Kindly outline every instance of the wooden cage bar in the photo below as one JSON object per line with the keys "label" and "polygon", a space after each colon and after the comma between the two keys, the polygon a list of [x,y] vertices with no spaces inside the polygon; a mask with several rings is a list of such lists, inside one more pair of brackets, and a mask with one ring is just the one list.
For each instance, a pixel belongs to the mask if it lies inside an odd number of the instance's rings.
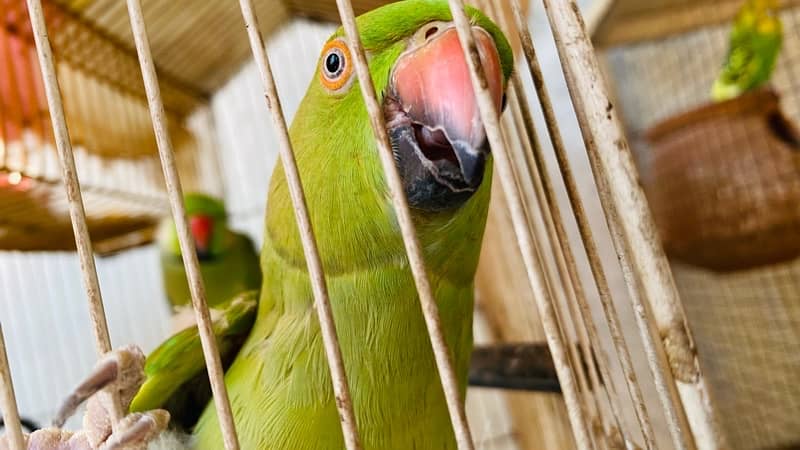
{"label": "wooden cage bar", "polygon": [[[591,385],[596,390],[604,390],[617,430],[622,430],[616,392],[612,395],[608,390],[614,391],[613,383],[606,382],[601,388],[598,365],[604,380],[611,380],[606,353],[602,350],[595,324],[591,315],[582,282],[579,276],[574,254],[570,245],[554,188],[546,167],[542,146],[533,124],[529,100],[518,72],[514,70],[511,80],[513,88],[512,105],[516,133],[525,147],[524,151],[531,178],[539,179],[543,198],[538,202],[546,207],[542,209],[542,215],[550,230],[551,250],[558,265],[562,281],[571,295],[566,299],[566,310],[561,315],[572,316],[573,326],[578,340],[583,347],[583,364],[574,349],[576,367],[586,367]],[[512,25],[497,5],[490,5],[501,26],[508,34],[515,28],[525,55],[529,58],[531,54],[526,47],[532,48],[532,40],[521,12],[521,7],[518,1],[510,4],[515,20]],[[602,416],[603,409],[595,391],[590,400],[594,404],[595,414],[601,422],[606,440],[610,439],[612,432],[608,427],[608,421]],[[582,379],[582,370],[577,370],[582,390],[589,390],[589,383]],[[563,142],[556,129],[553,147],[560,146],[563,151]],[[547,91],[543,89],[538,95],[547,101],[552,113],[552,106]],[[600,353],[596,365],[591,357],[595,353]],[[538,61],[534,56],[534,63],[538,68]],[[542,87],[543,83],[535,83],[537,87]]]}
{"label": "wooden cage bar", "polygon": [[348,450],[360,450],[361,446],[347,378],[335,325],[322,264],[308,211],[304,193],[280,99],[273,76],[269,60],[258,25],[258,20],[251,0],[239,0],[253,53],[264,87],[265,95],[279,143],[280,156],[286,176],[304,251],[314,294],[315,304],[321,328],[323,341],[332,379],[336,402],[346,446]]}
{"label": "wooden cage bar", "polygon": [[[552,182],[548,174],[542,148],[535,131],[531,114],[528,107],[529,103],[518,75],[516,72],[512,78],[515,92],[520,92],[516,107],[519,114],[517,118],[520,122],[516,129],[523,130],[531,141],[529,151],[534,159],[538,174],[541,178],[547,201],[548,210],[542,212],[554,228],[554,235],[557,239],[558,247],[552,250],[566,267],[567,275],[573,292],[572,301],[568,301],[569,312],[573,317],[578,338],[584,350],[584,363],[588,368],[589,380],[594,389],[600,389],[604,391],[617,429],[621,429],[619,408],[616,403],[618,398],[613,383],[607,382],[601,386],[601,380],[611,380],[607,354],[602,350],[596,327],[592,318],[585,291],[577,271],[577,264],[568,239]],[[608,436],[613,432],[604,421],[604,431]],[[599,355],[596,365],[592,358],[593,353]],[[602,410],[596,397],[598,412]]]}
{"label": "wooden cage bar", "polygon": [[26,441],[23,435],[21,423],[17,405],[8,359],[2,325],[0,322],[0,397],[3,421],[6,431],[3,436],[9,445],[10,450],[26,450]]}
{"label": "wooden cage bar", "polygon": [[[606,436],[610,435],[610,430],[606,428],[602,439],[597,437],[597,424],[601,419],[601,410],[596,389],[601,389],[595,365],[591,359],[593,344],[589,340],[585,322],[575,307],[577,304],[586,303],[584,291],[571,255],[565,247],[568,243],[552,185],[543,163],[541,146],[536,132],[525,123],[523,107],[527,101],[523,91],[522,96],[515,93],[522,91],[515,84],[511,91],[515,94],[508,97],[511,110],[509,119],[516,123],[509,129],[519,136],[520,150],[524,155],[518,156],[514,166],[526,167],[528,177],[536,188],[538,210],[546,228],[546,239],[535,235],[537,242],[547,242],[558,273],[558,285],[551,274],[550,289],[551,296],[560,299],[558,316],[563,329],[570,327],[575,335],[577,342],[571,342],[565,333],[567,346],[577,378],[579,389],[584,398],[583,402],[590,420],[590,429],[597,445],[607,447]],[[602,420],[602,427],[607,426],[607,421]],[[582,352],[578,343],[583,346]]]}
{"label": "wooden cage bar", "polygon": [[[625,341],[619,316],[614,303],[596,243],[578,189],[576,181],[571,169],[563,139],[555,115],[553,104],[545,86],[540,64],[535,51],[528,26],[522,14],[519,0],[511,0],[516,24],[521,37],[523,51],[527,60],[530,74],[537,92],[556,158],[587,256],[594,281],[597,288],[603,312],[610,331],[613,344],[620,363],[629,393],[633,402],[635,414],[640,426],[646,448],[650,449],[655,448],[655,436],[649,416],[645,408],[643,395],[635,374],[629,348]],[[605,380],[609,380],[610,374],[607,356],[601,356],[599,364]],[[584,298],[579,300],[584,316],[590,314],[589,307]],[[589,325],[589,334],[595,336],[592,340],[599,346],[596,327]],[[615,415],[619,416],[618,410]]]}
{"label": "wooden cage bar", "polygon": [[[623,130],[605,87],[594,50],[574,0],[544,0],[546,12],[556,40],[556,46],[562,61],[562,67],[584,139],[615,248],[621,265],[649,366],[667,420],[668,430],[677,449],[691,449],[696,447],[695,435],[717,444],[722,442],[714,425],[715,421],[709,403],[700,401],[704,396],[703,380],[695,360],[693,364],[696,379],[681,384],[681,391],[675,383],[664,346],[657,344],[650,325],[655,322],[653,313],[669,315],[669,329],[657,331],[680,334],[688,347],[691,338],[670,269],[657,235],[646,200],[637,179],[637,173]],[[694,428],[690,428],[687,411],[692,411]]]}
{"label": "wooden cage bar", "polygon": [[435,359],[459,450],[471,450],[475,448],[458,385],[450,351],[444,337],[438,309],[428,278],[424,259],[412,219],[399,172],[395,164],[382,109],[378,101],[357,27],[354,13],[350,0],[337,0],[337,6],[352,55],[359,83],[375,137],[395,212],[397,216],[410,266],[414,278],[426,325],[430,338]]}
{"label": "wooden cage bar", "polygon": [[[618,397],[613,383],[606,381],[601,387],[601,380],[611,380],[607,353],[602,349],[597,328],[593,320],[585,291],[578,273],[577,263],[568,239],[552,182],[548,174],[542,147],[535,133],[532,116],[528,108],[529,102],[525,93],[519,76],[515,72],[513,80],[515,92],[520,92],[518,106],[521,124],[517,127],[525,132],[531,141],[531,152],[545,191],[549,213],[543,212],[552,224],[559,247],[552,250],[566,267],[573,294],[568,306],[574,321],[579,322],[575,325],[578,338],[584,350],[584,363],[588,369],[589,380],[594,389],[603,389],[615,426],[621,430],[621,413],[617,404]],[[606,427],[607,423],[603,422],[604,431],[609,437],[614,431]],[[592,357],[593,353],[597,355],[596,365]],[[603,410],[596,398],[598,405],[598,411]]]}
{"label": "wooden cage bar", "polygon": [[[522,98],[513,84],[513,79],[511,85],[508,90],[508,113],[503,116],[503,131],[509,140],[507,149],[512,162],[511,167],[517,187],[521,193],[527,222],[531,229],[534,242],[547,245],[539,249],[539,261],[545,281],[545,287],[556,308],[556,318],[561,329],[567,353],[572,362],[572,366],[584,410],[592,439],[596,448],[607,448],[603,438],[598,440],[595,426],[600,414],[596,397],[590,388],[586,368],[592,368],[592,364],[583,361],[583,356],[577,344],[569,338],[568,329],[577,336],[579,332],[576,317],[568,305],[574,305],[580,287],[576,288],[571,275],[566,267],[552,213],[553,192],[546,175],[542,173],[542,167],[533,159],[534,147],[539,147],[535,131],[524,127],[521,116]],[[550,265],[544,253],[548,251],[552,258]],[[534,211],[538,211],[541,224],[537,220]]]}
{"label": "wooden cage bar", "polygon": [[499,123],[498,112],[494,106],[480,61],[469,18],[466,13],[463,0],[449,0],[450,8],[471,73],[472,82],[477,98],[481,116],[489,142],[492,148],[503,188],[508,201],[514,229],[524,261],[530,284],[534,293],[543,327],[558,375],[577,446],[581,449],[594,448],[589,426],[579,402],[573,367],[570,362],[564,341],[563,331],[559,325],[553,298],[548,295],[546,281],[536,248],[531,233],[531,228],[527,222],[521,195],[514,182],[514,174],[506,141]]}
{"label": "wooden cage bar", "polygon": [[143,17],[140,0],[127,0],[129,18],[144,82],[147,98],[173,217],[175,223],[184,265],[187,275],[195,315],[211,386],[213,397],[226,450],[239,450],[239,444],[225,382],[220,355],[214,333],[206,299],[204,283],[200,271],[198,258],[194,242],[190,235],[181,185],[171,140],[168,130],[166,115]]}
{"label": "wooden cage bar", "polygon": [[[508,123],[519,121],[519,98],[515,95],[509,95],[508,104],[511,110],[505,122],[510,124],[504,129],[506,136],[517,136],[516,142],[509,141],[509,154],[511,158],[515,181],[523,196],[526,219],[531,229],[534,242],[543,247],[539,249],[539,263],[542,269],[547,293],[552,300],[556,311],[555,317],[562,332],[562,338],[571,363],[581,401],[582,413],[586,419],[593,445],[597,449],[608,448],[604,439],[598,438],[595,425],[599,419],[599,407],[594,394],[588,385],[588,375],[585,369],[592,366],[584,362],[578,345],[570,339],[569,330],[578,335],[576,318],[567,306],[575,303],[576,291],[564,264],[554,223],[550,214],[551,203],[545,188],[540,169],[530,157],[532,150],[519,123]],[[544,252],[550,253],[552,260],[550,265]],[[534,211],[539,211],[539,221],[536,220]]]}
{"label": "wooden cage bar", "polygon": [[[73,150],[64,113],[64,109],[53,56],[42,8],[41,0],[27,0],[27,4],[41,70],[57,148],[69,205],[69,212],[74,234],[84,286],[88,297],[90,314],[98,355],[102,356],[112,349],[97,273],[91,241],[88,230],[86,215],[76,168]],[[111,397],[111,409],[110,414],[113,424],[117,423],[123,416],[118,393],[112,389],[103,394]]]}

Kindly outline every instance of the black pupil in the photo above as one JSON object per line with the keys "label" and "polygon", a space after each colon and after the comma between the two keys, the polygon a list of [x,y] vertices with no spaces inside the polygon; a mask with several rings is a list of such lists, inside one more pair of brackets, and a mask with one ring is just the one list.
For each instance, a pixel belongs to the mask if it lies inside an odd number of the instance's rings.
{"label": "black pupil", "polygon": [[336,74],[340,68],[341,63],[340,56],[336,53],[330,53],[326,59],[325,63],[327,71],[331,74]]}

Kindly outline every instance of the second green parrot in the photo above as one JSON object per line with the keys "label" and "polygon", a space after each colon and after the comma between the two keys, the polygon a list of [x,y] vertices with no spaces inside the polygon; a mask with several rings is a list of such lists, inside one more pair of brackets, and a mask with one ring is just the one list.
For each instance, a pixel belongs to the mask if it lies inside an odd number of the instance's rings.
{"label": "second green parrot", "polygon": [[[242,292],[260,288],[262,278],[258,263],[259,259],[254,245],[249,237],[228,228],[226,211],[223,201],[201,193],[187,193],[184,198],[190,232],[195,244],[203,280],[205,285],[207,301],[210,307],[216,307]],[[191,296],[174,222],[170,218],[163,221],[158,232],[158,243],[160,250],[160,260],[165,291],[172,306],[177,309],[191,304]]]}
{"label": "second green parrot", "polygon": [[783,37],[782,24],[778,15],[778,0],[746,0],[736,17],[730,36],[729,48],[724,67],[712,88],[712,98],[716,101],[722,101],[734,98],[746,92],[761,86],[769,80],[775,67],[782,44]]}
{"label": "second green parrot", "polygon": [[[353,60],[340,28],[325,44],[314,76],[289,130],[323,264],[363,448],[369,450],[453,450],[456,444],[423,316],[353,65]],[[390,4],[359,17],[357,22],[379,99],[383,106],[396,163],[402,177],[461,388],[465,394],[471,349],[475,276],[491,193],[492,159],[460,42],[446,0],[408,0]],[[344,443],[304,255],[284,172],[280,164],[273,173],[269,190],[264,243],[260,259],[264,278],[260,291],[239,296],[214,326],[227,368],[225,378],[241,446],[245,450],[343,450]],[[197,397],[185,393],[206,375],[197,330],[191,327],[167,341],[147,359],[147,379],[130,407],[133,412],[166,406],[178,422],[193,426],[193,420],[181,421],[181,405],[197,405]],[[499,28],[478,10],[468,8],[489,88],[497,111],[502,110],[505,89],[513,67],[512,49]],[[208,404],[192,431],[195,450],[220,450],[223,444],[214,405]]]}

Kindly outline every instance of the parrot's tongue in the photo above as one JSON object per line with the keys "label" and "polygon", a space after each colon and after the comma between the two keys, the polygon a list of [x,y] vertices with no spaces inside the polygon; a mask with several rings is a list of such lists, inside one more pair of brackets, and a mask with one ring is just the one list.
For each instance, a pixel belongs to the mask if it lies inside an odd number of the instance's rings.
{"label": "parrot's tongue", "polygon": [[[484,165],[489,149],[471,81],[469,69],[455,28],[450,23],[436,22],[423,27],[412,39],[408,51],[399,58],[392,73],[390,90],[384,103],[387,122],[396,147],[408,147],[422,159],[422,164],[440,182],[454,191],[475,190],[482,181]],[[475,27],[475,37],[491,94],[499,112],[502,100],[502,74],[498,52],[491,36],[481,28]]]}

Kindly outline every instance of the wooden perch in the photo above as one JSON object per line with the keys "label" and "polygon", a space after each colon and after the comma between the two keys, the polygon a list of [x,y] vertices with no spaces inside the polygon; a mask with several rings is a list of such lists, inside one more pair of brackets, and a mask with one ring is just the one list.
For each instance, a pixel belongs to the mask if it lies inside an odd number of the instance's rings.
{"label": "wooden perch", "polygon": [[[469,386],[541,392],[561,393],[561,389],[549,349],[545,342],[539,343],[526,343],[502,344],[476,347],[473,351],[469,377]],[[580,359],[585,366],[588,359],[584,354],[585,350],[579,346],[577,348]],[[598,364],[593,354],[591,360]],[[600,378],[599,383],[603,385],[604,381]]]}

